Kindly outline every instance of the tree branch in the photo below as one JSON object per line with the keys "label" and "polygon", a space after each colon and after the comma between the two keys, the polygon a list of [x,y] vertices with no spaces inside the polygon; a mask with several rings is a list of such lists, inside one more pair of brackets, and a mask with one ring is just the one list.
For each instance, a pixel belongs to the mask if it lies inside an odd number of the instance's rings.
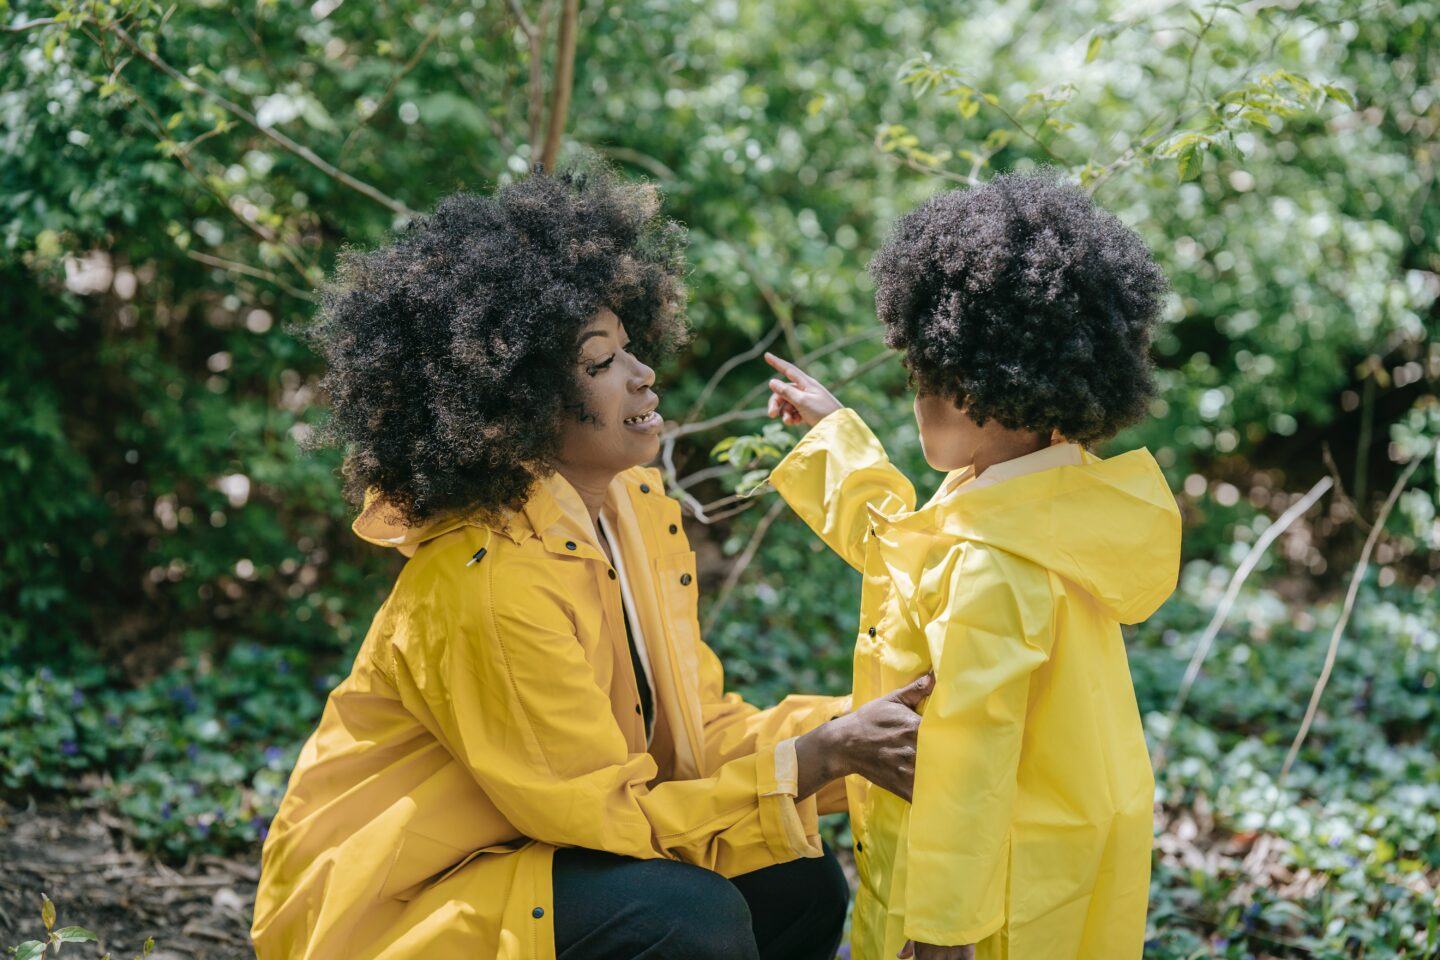
{"label": "tree branch", "polygon": [[186,256],[200,263],[235,273],[263,280],[276,286],[292,296],[312,302],[318,302],[314,294],[295,287],[273,272],[191,250],[185,250]]}
{"label": "tree branch", "polygon": [[417,67],[430,47],[438,37],[446,19],[458,4],[459,0],[452,0],[441,13],[435,24],[426,34],[412,55],[391,80],[374,108],[361,117],[356,125],[347,136],[339,152],[337,164],[343,165],[347,154],[355,139],[366,127],[370,120],[379,115],[393,98],[401,81]]}
{"label": "tree branch", "polygon": [[1287,509],[1268,527],[1262,532],[1235,570],[1214,614],[1200,637],[1169,711],[1169,721],[1157,744],[1152,766],[1158,771],[1163,767],[1166,757],[1166,746],[1206,658],[1244,583],[1272,543],[1311,507],[1333,485],[1330,477],[1323,477],[1298,501]]}
{"label": "tree branch", "polygon": [[564,0],[557,38],[557,58],[548,127],[540,162],[547,173],[553,170],[567,118],[573,84],[579,0]]}
{"label": "tree branch", "polygon": [[173,79],[188,91],[204,96],[266,137],[288,152],[305,161],[326,176],[388,208],[399,215],[413,218],[417,213],[402,202],[391,197],[374,187],[340,170],[321,158],[311,150],[275,129],[261,125],[252,113],[229,99],[186,76],[156,54],[147,50],[121,25],[114,23],[104,28],[113,34],[130,50],[155,68]]}
{"label": "tree branch", "polygon": [[1359,588],[1369,567],[1372,552],[1383,530],[1389,515],[1412,476],[1424,460],[1424,456],[1417,456],[1412,460],[1396,481],[1375,519],[1351,578],[1339,617],[1333,629],[1321,673],[1314,686],[1303,719],[1275,781],[1272,803],[1261,830],[1267,832],[1283,796],[1283,785],[1311,728],[1320,702],[1333,670],[1341,640],[1354,608]]}

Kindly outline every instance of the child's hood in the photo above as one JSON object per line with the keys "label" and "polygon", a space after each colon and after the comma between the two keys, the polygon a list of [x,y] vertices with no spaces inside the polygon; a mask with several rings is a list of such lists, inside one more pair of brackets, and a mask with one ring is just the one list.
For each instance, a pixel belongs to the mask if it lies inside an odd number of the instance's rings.
{"label": "child's hood", "polygon": [[1174,590],[1178,576],[1181,523],[1176,502],[1155,459],[1143,448],[1103,460],[1086,453],[1080,465],[1055,467],[968,492],[961,491],[910,515],[882,524],[901,537],[882,535],[881,540],[897,547],[907,527],[980,543],[1023,557],[1078,585],[1120,623],[1137,623],[1149,617]]}

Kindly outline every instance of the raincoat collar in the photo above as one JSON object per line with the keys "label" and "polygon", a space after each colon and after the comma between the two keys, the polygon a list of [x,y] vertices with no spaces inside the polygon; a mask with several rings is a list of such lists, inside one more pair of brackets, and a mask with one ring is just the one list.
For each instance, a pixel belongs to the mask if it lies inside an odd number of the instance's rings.
{"label": "raincoat collar", "polygon": [[[1013,461],[993,482],[985,483],[994,467],[977,479],[947,491],[914,512],[887,515],[871,506],[870,515],[880,555],[897,589],[909,596],[919,587],[924,558],[937,546],[956,541],[980,542],[1034,562],[1078,584],[1121,623],[1133,623],[1148,617],[1173,590],[1179,549],[1179,513],[1159,466],[1147,449],[1140,448],[1104,460],[1077,446],[1072,453],[1052,447]],[[1057,460],[1078,453],[1079,463],[1055,465]]]}
{"label": "raincoat collar", "polygon": [[[362,509],[352,524],[352,531],[363,540],[378,546],[394,548],[407,557],[412,556],[421,544],[467,525],[487,527],[519,543],[532,536],[545,541],[548,534],[577,539],[602,557],[596,532],[587,510],[575,488],[556,471],[535,483],[524,505],[518,510],[506,512],[488,523],[473,513],[455,512],[418,524],[406,524],[374,487],[367,491]],[[608,488],[604,510],[611,515],[628,491],[630,470],[616,476]]]}

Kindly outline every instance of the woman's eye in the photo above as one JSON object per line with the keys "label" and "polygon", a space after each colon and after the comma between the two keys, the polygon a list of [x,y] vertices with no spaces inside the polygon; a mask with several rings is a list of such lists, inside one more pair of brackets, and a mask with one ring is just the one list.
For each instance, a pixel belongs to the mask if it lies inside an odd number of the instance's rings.
{"label": "woman's eye", "polygon": [[594,362],[590,363],[587,367],[587,372],[591,377],[595,376],[601,371],[611,366],[615,359],[615,355],[612,354],[609,358],[604,361],[598,363]]}

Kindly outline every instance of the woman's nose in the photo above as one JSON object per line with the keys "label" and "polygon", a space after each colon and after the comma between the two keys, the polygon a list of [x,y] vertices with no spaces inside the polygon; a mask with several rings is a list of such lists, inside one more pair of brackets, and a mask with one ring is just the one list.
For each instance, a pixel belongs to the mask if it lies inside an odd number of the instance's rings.
{"label": "woman's nose", "polygon": [[637,358],[635,362],[635,368],[632,374],[631,385],[632,393],[651,387],[655,381],[655,371]]}

